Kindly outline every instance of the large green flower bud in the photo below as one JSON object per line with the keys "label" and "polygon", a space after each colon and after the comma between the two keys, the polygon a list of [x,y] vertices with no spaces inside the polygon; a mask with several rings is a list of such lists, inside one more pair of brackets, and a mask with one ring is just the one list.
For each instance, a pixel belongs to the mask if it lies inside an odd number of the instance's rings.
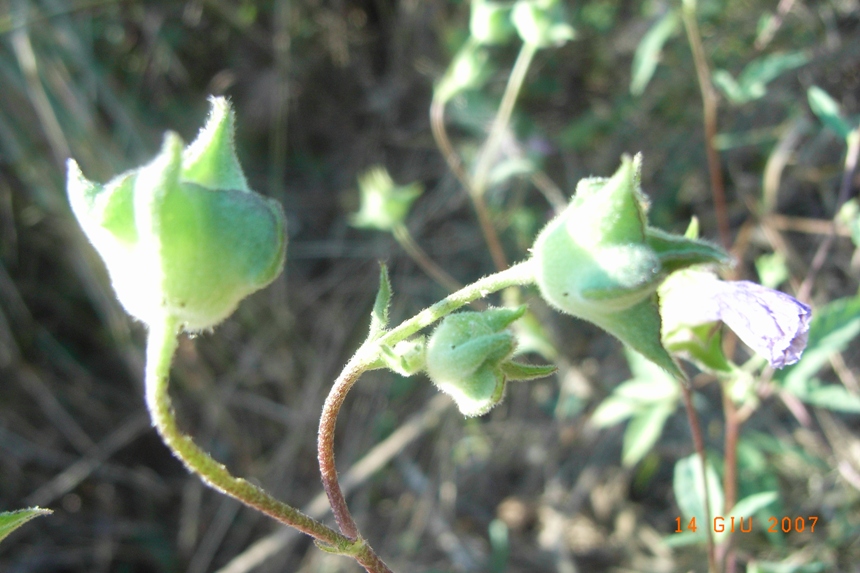
{"label": "large green flower bud", "polygon": [[74,159],[68,162],[68,194],[71,207],[83,230],[105,262],[118,298],[131,315],[150,325],[167,317],[177,319],[187,331],[196,331],[212,327],[232,313],[243,298],[271,283],[282,270],[286,251],[285,218],[279,203],[251,192],[239,164],[233,142],[234,116],[227,100],[212,97],[212,112],[198,138],[185,149],[179,135],[167,132],[161,151],[150,164],[123,174],[103,185],[85,179]]}
{"label": "large green flower bud", "polygon": [[516,347],[514,334],[504,329],[524,314],[527,307],[522,306],[514,309],[504,308],[478,312],[462,312],[446,316],[428,340],[426,352],[426,367],[428,375],[438,388],[453,398],[462,414],[469,417],[483,415],[500,402],[503,397],[507,380],[525,380],[545,376],[556,370],[551,366],[533,366],[512,362],[510,358]]}
{"label": "large green flower bud", "polygon": [[679,378],[682,374],[661,343],[659,309],[656,298],[656,289],[669,272],[695,264],[714,262],[725,263],[730,259],[722,250],[703,241],[673,235],[647,227],[647,200],[639,188],[640,156],[633,158],[625,157],[614,177],[585,179],[578,184],[576,194],[565,211],[547,225],[537,237],[533,250],[537,284],[544,299],[559,310],[595,323]]}

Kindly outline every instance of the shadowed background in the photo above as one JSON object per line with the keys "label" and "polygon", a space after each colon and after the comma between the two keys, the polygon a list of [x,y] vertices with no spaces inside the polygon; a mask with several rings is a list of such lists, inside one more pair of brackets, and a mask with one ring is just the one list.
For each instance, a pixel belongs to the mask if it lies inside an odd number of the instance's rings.
{"label": "shadowed background", "polygon": [[[314,447],[318,415],[330,384],[366,333],[381,259],[389,263],[394,291],[392,320],[398,323],[446,294],[386,234],[351,228],[347,216],[358,208],[356,176],[376,163],[385,165],[399,184],[418,180],[426,188],[407,221],[416,241],[452,276],[465,284],[494,270],[471,206],[434,144],[427,117],[433,88],[468,32],[468,3],[427,0],[249,2],[238,0],[151,2],[92,0],[1,0],[0,5],[0,472],[0,510],[36,505],[55,509],[0,544],[0,569],[11,572],[358,571],[351,560],[325,555],[303,537],[271,536],[279,527],[190,478],[150,429],[142,398],[143,328],[126,317],[113,296],[104,268],[69,212],[64,190],[65,158],[76,157],[87,177],[102,182],[153,157],[167,128],[191,141],[206,118],[208,94],[225,94],[236,106],[238,154],[253,189],[283,202],[291,236],[285,273],[213,332],[182,340],[174,365],[172,391],[181,426],[220,461],[299,508],[321,491]],[[339,419],[337,461],[343,476],[371,450],[348,498],[362,532],[395,571],[704,571],[702,549],[669,550],[658,541],[676,527],[671,467],[693,450],[683,412],[671,417],[655,450],[633,469],[620,465],[622,426],[599,431],[587,425],[588,414],[629,372],[620,344],[597,329],[531,301],[560,355],[558,376],[510,386],[506,400],[486,417],[464,420],[422,375],[406,379],[384,371],[367,374],[354,388]],[[666,3],[589,1],[568,6],[579,37],[562,48],[539,51],[520,98],[509,144],[533,151],[545,172],[568,195],[581,177],[614,173],[621,153],[644,152],[643,187],[652,199],[651,223],[678,232],[698,215],[704,237],[717,238],[702,135],[702,107],[689,47],[682,35],[668,43],[656,75],[641,97],[630,96],[630,67],[635,48]],[[804,50],[809,62],[769,83],[766,97],[743,106],[719,108],[728,208],[742,278],[757,279],[753,259],[776,248],[785,254],[793,282],[802,281],[821,238],[821,223],[833,217],[844,151],[838,138],[817,126],[805,100],[810,85],[824,87],[851,115],[860,111],[860,7],[855,1],[794,2],[765,50]],[[823,527],[814,534],[774,540],[759,532],[738,539],[742,553],[777,560],[797,554],[839,571],[858,571],[860,521],[858,485],[834,469],[846,465],[859,476],[857,418],[823,413],[800,418],[772,397],[742,429],[757,442],[789,516],[818,512]],[[700,23],[710,63],[736,74],[755,56],[760,19],[772,2],[701,1]],[[490,191],[488,201],[509,258],[518,261],[553,210],[523,177]],[[514,46],[493,51],[494,74],[486,89],[449,105],[449,130],[465,149],[482,141],[517,51]],[[812,292],[817,305],[857,292],[858,269],[851,240],[839,236]],[[750,210],[762,193],[762,172],[788,133],[799,133],[784,167],[775,212],[802,222],[763,225]],[[720,394],[705,386],[699,407],[709,445],[718,452],[723,441]],[[856,390],[858,354],[855,346],[829,376]]]}

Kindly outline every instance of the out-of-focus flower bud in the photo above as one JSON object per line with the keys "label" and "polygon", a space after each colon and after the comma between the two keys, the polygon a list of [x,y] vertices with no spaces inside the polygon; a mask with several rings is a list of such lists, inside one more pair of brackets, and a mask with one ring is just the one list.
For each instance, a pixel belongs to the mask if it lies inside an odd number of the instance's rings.
{"label": "out-of-focus flower bud", "polygon": [[435,88],[434,98],[442,102],[447,102],[463,91],[478,89],[482,87],[492,73],[492,68],[489,64],[489,55],[486,49],[475,40],[470,38],[463,46],[455,56],[447,71]]}
{"label": "out-of-focus flower bud", "polygon": [[558,0],[519,0],[515,3],[511,16],[514,26],[523,42],[542,48],[553,46],[560,46],[575,37],[575,31],[566,21],[562,2]]}
{"label": "out-of-focus flower bud", "polygon": [[390,232],[397,226],[404,223],[412,204],[424,192],[420,184],[414,183],[403,186],[397,186],[385,168],[381,166],[375,166],[357,178],[361,197],[360,210],[352,216],[351,223],[354,227],[375,229]]}
{"label": "out-of-focus flower bud", "polygon": [[506,43],[513,35],[514,29],[510,19],[511,5],[487,0],[471,0],[470,31],[472,37],[479,43],[485,45],[492,45]]}
{"label": "out-of-focus flower bud", "polygon": [[103,186],[86,179],[73,159],[68,164],[68,194],[71,207],[83,230],[105,262],[118,298],[131,315],[150,325],[171,316],[187,330],[196,331],[212,327],[231,314],[242,299],[272,282],[282,270],[286,250],[285,219],[280,204],[250,191],[240,166],[233,145],[234,117],[228,102],[222,98],[212,98],[212,112],[197,139],[185,149],[178,135],[167,132],[161,151],[150,164],[118,176]]}

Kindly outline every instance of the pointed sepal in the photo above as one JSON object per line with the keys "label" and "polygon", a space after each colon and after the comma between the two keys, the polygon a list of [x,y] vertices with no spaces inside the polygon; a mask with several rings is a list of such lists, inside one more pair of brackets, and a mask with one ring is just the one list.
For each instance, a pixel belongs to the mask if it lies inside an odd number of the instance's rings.
{"label": "pointed sepal", "polygon": [[368,340],[374,340],[383,334],[388,325],[388,311],[392,292],[387,267],[384,263],[380,263],[380,272],[379,285],[372,312],[368,336]]}

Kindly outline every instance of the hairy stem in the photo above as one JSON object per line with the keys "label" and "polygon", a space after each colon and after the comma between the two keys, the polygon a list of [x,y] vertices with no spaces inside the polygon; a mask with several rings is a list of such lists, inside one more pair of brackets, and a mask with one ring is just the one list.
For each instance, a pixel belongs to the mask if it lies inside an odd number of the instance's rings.
{"label": "hairy stem", "polygon": [[531,259],[510,267],[505,270],[483,278],[463,288],[424,310],[376,340],[370,340],[361,346],[345,367],[334,383],[324,403],[318,434],[318,458],[323,485],[337,523],[342,533],[350,539],[360,539],[359,530],[349,510],[338,480],[334,450],[334,439],[338,414],[350,389],[364,372],[372,368],[380,356],[383,346],[392,346],[470,302],[511,286],[530,284],[534,281]]}
{"label": "hairy stem", "polygon": [[[174,319],[166,318],[162,322],[150,325],[148,336],[145,376],[145,386],[146,402],[153,424],[165,443],[190,471],[197,474],[207,485],[261,512],[286,525],[291,526],[344,553],[351,554],[361,552],[362,548],[334,530],[271,496],[260,488],[243,479],[234,477],[229,471],[195,444],[191,438],[180,431],[175,418],[168,391],[170,365],[178,343],[179,323]],[[372,573],[383,573],[384,570],[374,569]]]}

